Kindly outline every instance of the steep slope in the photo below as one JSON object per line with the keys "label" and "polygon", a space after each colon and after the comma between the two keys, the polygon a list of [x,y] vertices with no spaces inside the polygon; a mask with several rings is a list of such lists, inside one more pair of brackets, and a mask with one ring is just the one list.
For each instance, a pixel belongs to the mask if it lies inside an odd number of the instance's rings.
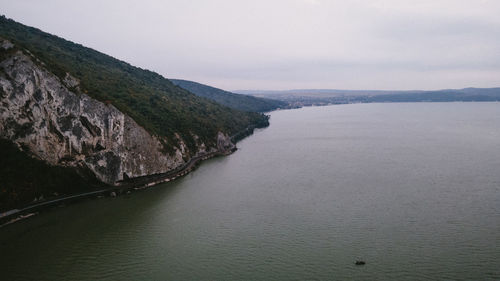
{"label": "steep slope", "polygon": [[[24,149],[53,165],[82,166],[91,169],[101,181],[111,184],[122,179],[123,173],[131,177],[163,172],[176,167],[184,162],[182,151],[188,149],[179,140],[180,146],[172,156],[162,152],[163,148],[159,138],[154,137],[136,123],[133,119],[121,112],[112,105],[108,105],[91,98],[85,94],[78,94],[68,90],[70,86],[77,86],[76,81],[68,75],[65,83],[44,68],[34,63],[34,58],[12,47],[6,51],[13,52],[0,62],[0,68],[3,75],[0,76],[1,95],[0,114],[0,136],[23,145]],[[4,47],[9,44],[4,41],[0,44]]]}
{"label": "steep slope", "polygon": [[253,112],[264,112],[273,110],[279,108],[283,108],[287,106],[287,103],[281,101],[264,98],[260,98],[247,95],[237,94],[192,81],[175,79],[170,79],[174,84],[191,92],[198,96],[206,98],[234,109]]}
{"label": "steep slope", "polygon": [[[192,164],[194,160],[203,159],[217,154],[231,152],[234,148],[233,140],[252,132],[253,128],[268,125],[268,117],[262,114],[237,111],[197,96],[177,87],[158,74],[134,67],[105,55],[0,17],[0,143],[5,150],[0,167],[0,175],[10,174],[0,181],[0,209],[18,204],[24,204],[42,196],[46,198],[56,193],[66,195],[91,189],[98,185],[121,185],[123,181],[140,178],[143,184],[148,182],[149,177],[154,177],[156,182],[164,174],[169,174]],[[19,167],[20,162],[25,168],[36,167],[35,171],[27,173],[9,173],[13,167]],[[52,178],[57,174],[60,180],[45,180],[43,173]]]}
{"label": "steep slope", "polygon": [[48,70],[62,80],[66,77],[67,73],[79,80],[78,90],[96,99],[113,105],[122,112],[128,115],[149,132],[165,138],[166,147],[170,152],[174,151],[173,147],[179,145],[177,134],[182,138],[189,150],[196,151],[196,140],[192,135],[196,135],[207,144],[214,144],[219,130],[230,135],[243,130],[251,124],[255,124],[260,127],[268,124],[266,117],[258,113],[243,112],[228,108],[206,99],[202,99],[187,91],[174,85],[167,79],[153,72],[138,68],[91,49],[43,32],[37,29],[20,24],[4,17],[0,17],[0,36],[10,41],[20,48],[28,51],[41,61]]}

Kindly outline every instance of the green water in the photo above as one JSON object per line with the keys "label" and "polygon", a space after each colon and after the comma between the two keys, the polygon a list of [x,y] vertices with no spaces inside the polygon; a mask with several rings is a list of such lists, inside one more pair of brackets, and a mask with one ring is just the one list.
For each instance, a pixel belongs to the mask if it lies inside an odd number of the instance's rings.
{"label": "green water", "polygon": [[[408,103],[344,105],[272,112],[271,127],[258,131],[238,144],[239,150],[232,155],[206,161],[198,169],[180,180],[126,196],[93,200],[57,209],[0,229],[0,280],[445,280],[500,280],[500,103]],[[356,259],[367,261],[365,266],[354,266]]]}

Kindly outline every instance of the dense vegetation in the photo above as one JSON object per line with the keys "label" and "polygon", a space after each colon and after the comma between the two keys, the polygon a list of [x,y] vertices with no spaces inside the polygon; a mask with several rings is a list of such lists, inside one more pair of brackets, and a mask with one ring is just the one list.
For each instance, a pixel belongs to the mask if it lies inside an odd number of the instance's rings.
{"label": "dense vegetation", "polygon": [[152,133],[167,138],[166,149],[171,151],[172,146],[178,143],[173,133],[178,132],[193,152],[196,144],[192,134],[200,136],[201,140],[208,144],[215,142],[215,137],[218,131],[234,134],[252,125],[259,127],[268,126],[268,117],[254,112],[244,112],[229,108],[207,99],[201,98],[173,84],[167,79],[156,73],[136,67],[94,50],[41,31],[41,30],[23,25],[2,16],[0,20],[0,36],[11,41],[17,46],[27,50],[37,57],[53,73],[62,78],[68,73],[79,79],[81,83],[80,87],[81,91],[96,99],[110,103],[123,112],[129,115],[142,126]]}
{"label": "dense vegetation", "polygon": [[241,94],[237,94],[206,85],[191,81],[184,80],[170,79],[174,84],[191,92],[198,96],[204,97],[224,105],[238,110],[254,112],[265,112],[286,107],[287,103],[281,101],[264,98],[260,98]]}
{"label": "dense vegetation", "polygon": [[76,193],[91,190],[97,188],[104,186],[89,174],[84,177],[80,176],[75,169],[71,168],[52,166],[43,161],[32,158],[18,149],[12,142],[0,139],[0,212],[30,203],[35,198],[39,198],[43,195],[46,198],[50,196]]}

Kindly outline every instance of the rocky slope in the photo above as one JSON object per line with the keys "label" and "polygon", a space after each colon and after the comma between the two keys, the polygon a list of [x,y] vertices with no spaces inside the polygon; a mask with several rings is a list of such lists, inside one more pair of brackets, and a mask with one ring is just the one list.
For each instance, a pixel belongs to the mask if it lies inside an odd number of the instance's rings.
{"label": "rocky slope", "polygon": [[72,167],[91,172],[102,182],[112,185],[123,179],[168,172],[185,164],[190,158],[212,152],[229,150],[234,147],[227,134],[219,132],[213,146],[205,145],[196,135],[192,136],[197,142],[197,151],[188,153],[185,143],[179,134],[174,133],[177,139],[177,145],[173,147],[174,151],[167,152],[165,148],[166,139],[153,135],[137,124],[133,119],[110,104],[96,100],[81,91],[78,79],[67,73],[63,80],[49,71],[44,64],[28,51],[18,48],[5,39],[0,39],[0,137],[12,141],[22,150],[39,159],[43,160],[52,165]]}
{"label": "rocky slope", "polygon": [[200,141],[209,146],[215,146],[218,134],[222,132],[233,135],[252,125],[258,127],[264,127],[268,125],[268,119],[265,115],[255,112],[245,112],[227,107],[213,101],[199,97],[188,91],[176,86],[169,80],[155,72],[140,68],[98,51],[14,21],[0,15],[0,37],[8,40],[26,53],[32,54],[43,63],[43,67],[62,81],[68,81],[67,73],[79,80],[79,85],[69,89],[75,92],[83,92],[93,99],[112,105],[125,114],[131,117],[134,121],[153,135],[162,137],[161,141],[167,151],[173,154],[177,149],[181,149],[180,138],[190,157],[194,156],[198,150]]}

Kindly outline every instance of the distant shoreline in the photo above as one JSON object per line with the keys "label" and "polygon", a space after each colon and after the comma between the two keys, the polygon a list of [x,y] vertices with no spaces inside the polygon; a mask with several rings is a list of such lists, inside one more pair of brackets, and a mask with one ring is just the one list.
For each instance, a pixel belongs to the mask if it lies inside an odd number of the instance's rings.
{"label": "distant shoreline", "polygon": [[281,108],[275,109],[266,113],[277,111],[284,110],[298,109],[306,107],[319,107],[326,106],[341,105],[364,104],[382,104],[395,103],[393,104],[402,103],[472,103],[476,102],[481,103],[500,103],[500,100],[478,100],[464,101],[460,100],[440,101],[431,101],[424,100],[420,101],[385,101],[363,102],[347,102],[343,103],[337,102],[329,102],[331,103],[326,102],[306,103],[297,102],[290,106],[285,108]]}
{"label": "distant shoreline", "polygon": [[304,89],[277,91],[253,90],[248,90],[236,91],[237,93],[251,95],[257,97],[273,99],[288,103],[289,108],[293,108],[305,106],[319,105],[360,103],[415,102],[491,102],[500,101],[500,87],[495,88],[472,88],[454,89],[432,90],[425,91],[419,90],[397,91],[399,90],[346,90],[324,89]]}

